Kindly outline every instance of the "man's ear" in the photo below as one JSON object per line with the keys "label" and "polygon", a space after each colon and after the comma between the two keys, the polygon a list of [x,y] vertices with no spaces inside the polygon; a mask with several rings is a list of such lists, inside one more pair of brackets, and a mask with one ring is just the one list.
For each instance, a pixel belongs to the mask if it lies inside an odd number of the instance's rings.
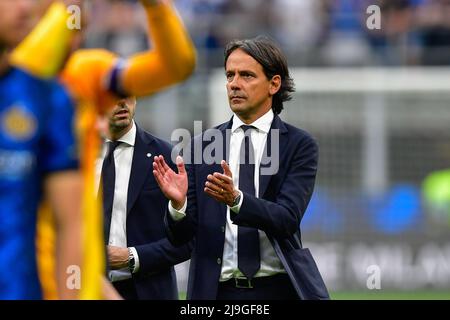
{"label": "man's ear", "polygon": [[274,95],[280,90],[281,86],[281,76],[279,75],[275,75],[275,77],[274,75],[270,81],[269,92],[269,93],[272,97]]}

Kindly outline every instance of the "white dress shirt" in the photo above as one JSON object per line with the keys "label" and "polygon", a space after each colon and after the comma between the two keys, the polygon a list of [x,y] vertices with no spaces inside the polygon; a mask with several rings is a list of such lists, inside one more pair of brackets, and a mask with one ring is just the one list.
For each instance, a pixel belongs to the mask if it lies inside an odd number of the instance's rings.
{"label": "white dress shirt", "polygon": [[[109,237],[109,245],[125,248],[127,247],[126,225],[128,188],[131,170],[136,134],[136,126],[133,120],[132,128],[124,135],[117,140],[123,143],[118,145],[114,151],[115,171],[115,186]],[[111,140],[106,139],[102,150],[101,157],[96,162],[96,190],[98,190],[103,162],[108,149],[108,144]],[[131,278],[131,274],[128,268],[110,271],[109,276],[112,281],[117,281]],[[139,258],[137,252],[134,247],[130,247],[135,260],[135,266],[133,273],[139,271]]]}
{"label": "white dress shirt", "polygon": [[[238,237],[238,226],[233,223],[230,218],[230,209],[227,205],[227,220],[225,234],[225,239],[220,280],[225,281],[235,277],[241,278],[245,276],[238,270],[238,247],[237,243]],[[267,138],[274,116],[272,109],[250,125],[256,128],[251,130],[251,134],[252,144],[254,148],[255,162],[255,196],[258,197],[259,191],[259,169]],[[278,257],[264,231],[259,230],[261,266],[255,277],[260,277],[273,275],[277,273],[286,273]],[[239,162],[241,145],[245,135],[241,127],[244,123],[234,114],[230,141],[229,166],[233,176],[234,187],[239,188]],[[169,201],[169,212],[174,220],[180,220],[184,218],[187,203],[178,211],[173,208]],[[243,200],[243,195],[241,191],[241,197],[240,202],[237,206],[230,208],[238,214]]]}

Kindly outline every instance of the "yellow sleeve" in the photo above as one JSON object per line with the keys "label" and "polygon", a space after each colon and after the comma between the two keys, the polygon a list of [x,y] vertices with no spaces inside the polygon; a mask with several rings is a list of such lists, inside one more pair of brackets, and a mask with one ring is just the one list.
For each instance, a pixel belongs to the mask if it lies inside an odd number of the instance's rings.
{"label": "yellow sleeve", "polygon": [[100,147],[100,139],[95,124],[98,114],[105,110],[118,100],[103,87],[102,78],[116,65],[117,56],[107,50],[79,50],[71,55],[61,74],[61,79],[77,102],[76,124],[83,178],[83,198],[82,202],[83,222],[83,264],[81,268],[82,273],[79,299],[102,299],[102,276],[105,271],[105,255],[103,233],[103,226],[101,202],[97,197],[95,187],[95,163]]}
{"label": "yellow sleeve", "polygon": [[59,1],[55,1],[50,7],[45,15],[32,31],[12,53],[10,57],[10,63],[23,69],[39,77],[46,78],[55,77],[61,69],[67,56],[74,31],[67,27],[67,23],[69,15],[64,4]]}
{"label": "yellow sleeve", "polygon": [[146,96],[183,80],[191,74],[195,66],[196,54],[195,49],[181,21],[172,6],[168,4],[145,7],[149,23],[150,37],[153,42],[153,50],[135,55],[127,60],[121,59],[114,53],[101,49],[78,50],[71,56],[62,73],[63,81],[77,100],[89,101],[91,106],[95,106],[100,113],[112,107],[120,96]]}
{"label": "yellow sleeve", "polygon": [[72,96],[76,101],[78,105],[88,105],[91,107],[95,107],[97,111],[101,113],[112,106],[119,98],[107,90],[107,79],[119,60],[117,56],[111,52],[101,49],[88,49],[86,50],[78,50],[71,55],[61,74],[61,80],[69,90]]}
{"label": "yellow sleeve", "polygon": [[55,277],[56,273],[55,260],[55,237],[56,239],[53,216],[48,203],[44,201],[40,206],[38,216],[36,234],[36,251],[38,271],[42,290],[43,298],[46,300],[53,300],[58,299],[56,278]]}
{"label": "yellow sleeve", "polygon": [[170,4],[150,5],[144,6],[148,20],[148,27],[153,48],[147,52],[138,54],[132,57],[127,61],[119,77],[120,81],[120,88],[125,95],[142,96],[148,95],[168,86],[182,81],[188,77],[194,70],[196,61],[196,53],[195,48],[183,24],[174,7]]}

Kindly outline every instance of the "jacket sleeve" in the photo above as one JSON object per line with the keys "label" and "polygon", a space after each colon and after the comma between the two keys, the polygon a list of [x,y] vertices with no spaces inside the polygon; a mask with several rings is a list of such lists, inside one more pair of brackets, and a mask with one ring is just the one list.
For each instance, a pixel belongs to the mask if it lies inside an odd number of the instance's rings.
{"label": "jacket sleeve", "polygon": [[136,246],[135,248],[138,254],[140,263],[140,268],[138,272],[142,274],[149,274],[158,272],[190,259],[192,247],[190,243],[184,245],[177,248],[172,245],[166,237],[160,240],[149,244]]}
{"label": "jacket sleeve", "polygon": [[274,201],[270,201],[245,193],[241,207],[238,214],[232,213],[231,220],[238,225],[254,227],[274,236],[282,238],[292,236],[299,228],[300,222],[306,210],[313,192],[317,168],[318,158],[318,147],[316,142],[309,136],[305,135],[298,143],[281,187],[278,191]]}
{"label": "jacket sleeve", "polygon": [[[183,245],[175,247],[174,245],[170,243],[169,239],[166,237],[151,243],[135,246],[135,248],[139,256],[140,269],[139,269],[138,273],[145,274],[154,273],[170,267],[190,259],[190,257],[193,246],[191,242],[184,243]],[[172,160],[171,154],[172,146],[170,143],[161,140],[159,148],[167,161],[172,170],[176,170],[176,164]]]}

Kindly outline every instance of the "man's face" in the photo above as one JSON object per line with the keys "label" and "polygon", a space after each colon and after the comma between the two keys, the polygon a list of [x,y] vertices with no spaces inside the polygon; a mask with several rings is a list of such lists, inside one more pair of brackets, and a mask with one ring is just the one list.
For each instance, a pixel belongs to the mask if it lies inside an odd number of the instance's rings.
{"label": "man's face", "polygon": [[272,95],[276,93],[274,90],[273,81],[268,79],[264,73],[263,68],[255,59],[240,49],[237,49],[229,55],[226,65],[227,90],[229,103],[232,111],[242,118],[249,118],[253,115],[268,111],[271,106],[272,100]]}
{"label": "man's face", "polygon": [[19,44],[29,32],[32,27],[32,21],[36,0],[0,0],[0,47],[9,48],[13,48]]}
{"label": "man's face", "polygon": [[136,101],[135,97],[129,97],[124,99],[119,100],[115,107],[109,111],[108,115],[109,123],[109,127],[111,131],[119,132],[125,129],[131,125],[134,117],[135,111]]}

